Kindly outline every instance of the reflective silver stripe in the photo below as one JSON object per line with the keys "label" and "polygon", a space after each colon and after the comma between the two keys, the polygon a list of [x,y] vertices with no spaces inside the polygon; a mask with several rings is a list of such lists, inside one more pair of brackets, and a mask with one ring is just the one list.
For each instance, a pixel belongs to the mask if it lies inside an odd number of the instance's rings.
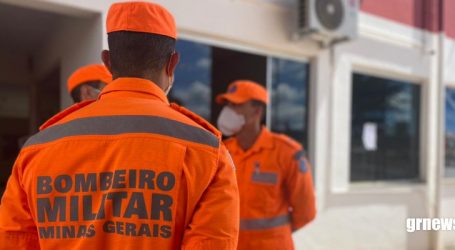
{"label": "reflective silver stripe", "polygon": [[189,125],[173,120],[161,117],[151,116],[121,115],[123,116],[107,116],[83,118],[75,120],[59,125],[54,126],[44,130],[33,136],[25,143],[24,147],[39,144],[51,142],[63,138],[71,136],[96,135],[115,135],[129,133],[146,133],[164,135],[188,141],[202,144],[214,147],[218,147],[219,143],[218,138],[209,132],[203,129]]}
{"label": "reflective silver stripe", "polygon": [[290,220],[288,215],[282,215],[284,216],[273,217],[275,218],[254,219],[241,219],[240,224],[240,230],[255,230],[268,229],[288,224]]}
{"label": "reflective silver stripe", "polygon": [[254,172],[252,176],[252,181],[255,182],[269,184],[277,184],[278,178],[277,174],[272,172]]}

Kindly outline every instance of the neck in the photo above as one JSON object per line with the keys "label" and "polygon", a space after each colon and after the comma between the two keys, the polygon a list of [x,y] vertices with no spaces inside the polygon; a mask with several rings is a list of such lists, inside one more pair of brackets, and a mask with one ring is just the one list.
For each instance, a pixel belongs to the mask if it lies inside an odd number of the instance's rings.
{"label": "neck", "polygon": [[249,150],[254,145],[257,140],[259,136],[261,131],[261,127],[260,123],[254,123],[256,124],[248,125],[250,126],[246,125],[245,126],[240,132],[236,134],[236,138],[241,148],[245,151]]}
{"label": "neck", "polygon": [[113,75],[113,80],[124,77],[130,77],[139,78],[151,81],[152,82],[159,86],[163,91],[167,88],[167,84],[163,83],[165,82],[163,77],[161,77],[155,73],[148,72],[139,74],[135,74],[131,73],[127,74],[121,74],[114,72]]}

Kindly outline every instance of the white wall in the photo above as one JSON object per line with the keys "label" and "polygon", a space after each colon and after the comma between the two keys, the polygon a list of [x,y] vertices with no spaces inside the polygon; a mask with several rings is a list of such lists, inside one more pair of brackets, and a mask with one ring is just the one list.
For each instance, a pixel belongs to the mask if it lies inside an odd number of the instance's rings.
{"label": "white wall", "polygon": [[[163,5],[172,12],[176,20],[179,35],[183,37],[189,36],[226,44],[235,44],[257,50],[297,56],[311,56],[317,54],[317,44],[310,42],[300,42],[292,41],[293,33],[296,25],[293,8],[288,5],[271,4],[256,0],[203,0],[181,1],[157,0],[155,2]],[[82,10],[88,10],[103,13],[103,22],[109,6],[114,0],[98,1],[82,0],[78,1],[66,0],[26,0],[37,8],[56,9],[60,11],[69,12],[73,11],[76,16]],[[1,0],[5,1],[15,1],[13,0]],[[248,20],[247,25],[244,20]],[[107,48],[107,43],[103,44]]]}
{"label": "white wall", "polygon": [[346,250],[359,249],[366,250],[427,249],[422,245],[422,241],[416,242],[409,248],[404,224],[402,219],[397,220],[397,218],[404,218],[408,215],[406,206],[397,204],[393,205],[389,204],[377,204],[369,205],[363,204],[357,206],[335,207],[328,210],[318,217],[316,221],[305,229],[294,234],[294,241],[297,249],[330,250],[328,249]]}
{"label": "white wall", "polygon": [[455,39],[453,38],[448,38],[444,39],[444,79],[445,83],[453,87],[455,87]]}

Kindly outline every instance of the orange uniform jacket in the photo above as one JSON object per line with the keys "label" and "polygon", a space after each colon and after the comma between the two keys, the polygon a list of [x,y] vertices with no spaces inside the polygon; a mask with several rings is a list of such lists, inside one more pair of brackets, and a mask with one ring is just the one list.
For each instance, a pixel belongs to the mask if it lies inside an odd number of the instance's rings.
{"label": "orange uniform jacket", "polygon": [[272,133],[263,128],[258,139],[252,148],[244,152],[235,138],[228,139],[225,143],[235,162],[240,195],[240,222],[239,249],[251,250],[258,249],[264,250],[271,249],[293,249],[293,243],[291,235],[292,231],[299,229],[312,220],[316,214],[314,193],[310,166],[301,145],[286,136]]}
{"label": "orange uniform jacket", "polygon": [[165,94],[153,83],[143,79],[131,78],[119,78],[106,87],[97,101],[78,104],[49,120],[43,130],[28,140],[18,156],[0,206],[0,249],[167,249],[236,249],[239,226],[239,200],[234,168],[226,149],[221,142],[219,132],[197,116],[177,106],[169,106]]}

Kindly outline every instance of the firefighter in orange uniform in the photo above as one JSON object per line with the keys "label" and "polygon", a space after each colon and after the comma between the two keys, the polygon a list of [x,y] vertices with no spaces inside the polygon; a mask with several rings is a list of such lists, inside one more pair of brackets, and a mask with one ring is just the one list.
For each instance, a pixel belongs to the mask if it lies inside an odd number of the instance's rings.
{"label": "firefighter in orange uniform", "polygon": [[102,53],[103,60],[112,73],[114,79],[101,93],[97,100],[88,101],[76,104],[52,118],[41,127],[41,131],[28,140],[19,154],[0,206],[0,249],[184,249],[236,249],[239,229],[239,199],[234,167],[226,148],[221,141],[221,134],[207,122],[185,109],[168,103],[166,94],[172,86],[174,73],[179,57],[175,50],[176,29],[172,15],[164,8],[156,4],[141,2],[114,3],[108,12],[107,25],[109,50]]}
{"label": "firefighter in orange uniform", "polygon": [[104,65],[98,64],[90,64],[82,67],[78,69],[68,78],[67,85],[68,92],[72,98],[75,103],[92,99],[96,99],[101,91],[108,83],[112,81],[112,76],[108,69]]}
{"label": "firefighter in orange uniform", "polygon": [[218,118],[218,127],[225,135],[233,137],[226,139],[225,143],[235,162],[240,195],[240,232],[238,249],[252,250],[283,249],[294,249],[291,233],[301,228],[314,219],[316,213],[314,193],[310,166],[303,148],[299,143],[282,134],[276,134],[261,126],[261,122],[268,100],[268,94],[265,88],[254,82],[245,80],[239,80],[230,84],[227,93],[217,96],[216,101],[225,105]]}

